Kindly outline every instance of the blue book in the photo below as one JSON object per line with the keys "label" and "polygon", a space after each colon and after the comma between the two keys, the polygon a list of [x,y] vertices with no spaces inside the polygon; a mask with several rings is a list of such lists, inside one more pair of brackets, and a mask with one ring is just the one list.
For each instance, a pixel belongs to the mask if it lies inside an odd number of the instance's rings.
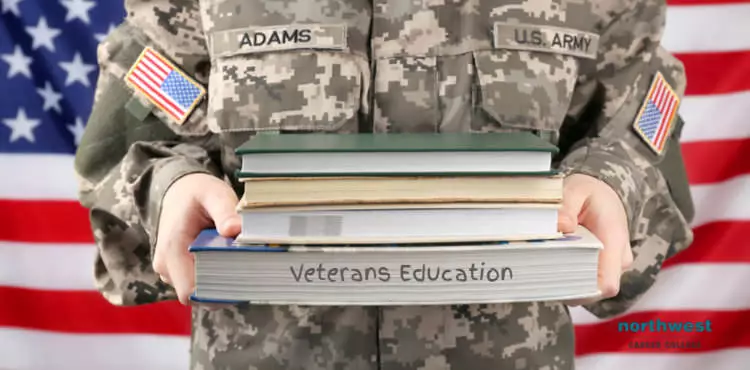
{"label": "blue book", "polygon": [[555,239],[473,243],[346,245],[285,245],[243,244],[234,239],[220,236],[215,229],[204,230],[189,248],[195,259],[196,288],[192,300],[199,302],[226,303],[248,302],[253,304],[348,305],[413,305],[490,303],[576,299],[597,295],[597,265],[602,243],[585,228],[581,227],[574,233]]}

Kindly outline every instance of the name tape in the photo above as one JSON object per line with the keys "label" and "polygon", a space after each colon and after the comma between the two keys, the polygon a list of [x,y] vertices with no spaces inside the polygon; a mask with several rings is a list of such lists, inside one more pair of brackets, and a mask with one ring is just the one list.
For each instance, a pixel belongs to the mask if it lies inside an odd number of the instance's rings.
{"label": "name tape", "polygon": [[515,24],[495,22],[493,40],[495,48],[501,48],[534,51],[543,51],[569,55],[592,59],[596,58],[599,41],[599,35],[572,29],[541,25]]}
{"label": "name tape", "polygon": [[329,25],[307,25],[293,24],[267,27],[236,29],[217,32],[212,35],[212,45],[213,53],[218,56],[229,56],[233,55],[306,48],[325,49],[344,49],[347,43],[347,27],[341,24]]}

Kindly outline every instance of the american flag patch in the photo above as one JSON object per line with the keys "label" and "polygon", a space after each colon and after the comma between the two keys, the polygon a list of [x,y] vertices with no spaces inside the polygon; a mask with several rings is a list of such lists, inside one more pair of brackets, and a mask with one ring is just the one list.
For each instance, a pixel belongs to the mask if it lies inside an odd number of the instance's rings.
{"label": "american flag patch", "polygon": [[152,49],[146,47],[125,77],[125,81],[132,87],[142,93],[157,107],[173,119],[177,124],[182,124],[205,95],[205,89],[199,84],[184,73],[165,58]]}
{"label": "american flag patch", "polygon": [[675,115],[678,109],[680,101],[679,97],[664,78],[661,73],[657,73],[653,80],[639,113],[634,122],[634,127],[641,137],[657,154],[661,154],[664,148]]}

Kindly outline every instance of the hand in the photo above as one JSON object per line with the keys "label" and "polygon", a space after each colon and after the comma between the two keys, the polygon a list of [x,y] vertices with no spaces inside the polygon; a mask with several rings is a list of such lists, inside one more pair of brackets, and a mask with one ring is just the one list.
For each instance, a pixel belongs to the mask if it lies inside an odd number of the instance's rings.
{"label": "hand", "polygon": [[222,180],[207,174],[197,173],[183,176],[172,184],[164,195],[153,261],[154,271],[160,275],[163,281],[173,286],[182,304],[189,304],[189,296],[194,292],[194,260],[188,249],[189,245],[204,228],[216,227],[221,236],[234,237],[240,232],[240,218],[236,211],[238,199],[232,188]]}
{"label": "hand", "polygon": [[628,223],[626,213],[621,200],[617,194],[609,185],[591,176],[580,174],[572,174],[564,179],[563,204],[559,213],[558,226],[561,232],[568,233],[573,232],[578,224],[584,226],[603,242],[603,249],[599,255],[598,272],[598,285],[601,293],[600,297],[565,302],[570,305],[581,305],[616,296],[619,292],[621,274],[634,262],[629,240]]}

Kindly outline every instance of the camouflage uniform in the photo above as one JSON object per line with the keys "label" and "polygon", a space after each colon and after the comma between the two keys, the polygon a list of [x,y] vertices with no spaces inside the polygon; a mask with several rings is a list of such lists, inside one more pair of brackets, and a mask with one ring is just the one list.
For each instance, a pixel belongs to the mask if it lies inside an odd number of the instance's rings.
{"label": "camouflage uniform", "polygon": [[[486,132],[504,130],[531,130],[561,147],[559,166],[565,172],[593,175],[611,185],[622,198],[628,217],[635,263],[624,276],[620,295],[586,308],[600,317],[621,313],[651,285],[665,258],[686,247],[692,239],[688,223],[692,210],[677,140],[682,121],[676,120],[665,153],[655,153],[635,134],[632,125],[655,74],[660,71],[680,96],[685,89],[683,66],[659,46],[666,8],[665,2],[597,0],[451,0],[415,1],[393,0],[272,0],[126,0],[127,20],[102,43],[97,54],[101,67],[93,110],[76,159],[81,203],[91,210],[91,223],[99,250],[95,270],[98,290],[114,305],[135,305],[176,298],[174,292],[155,276],[150,262],[162,196],[171,183],[186,173],[205,172],[226,179],[240,194],[241,188],[231,176],[239,164],[232,149],[258,131],[391,132]],[[193,308],[192,365],[196,369],[573,369],[574,332],[566,307],[556,302],[438,307],[234,307],[215,311]],[[178,125],[123,83],[123,76],[145,46],[152,47],[207,87],[208,95],[186,122]]]}

